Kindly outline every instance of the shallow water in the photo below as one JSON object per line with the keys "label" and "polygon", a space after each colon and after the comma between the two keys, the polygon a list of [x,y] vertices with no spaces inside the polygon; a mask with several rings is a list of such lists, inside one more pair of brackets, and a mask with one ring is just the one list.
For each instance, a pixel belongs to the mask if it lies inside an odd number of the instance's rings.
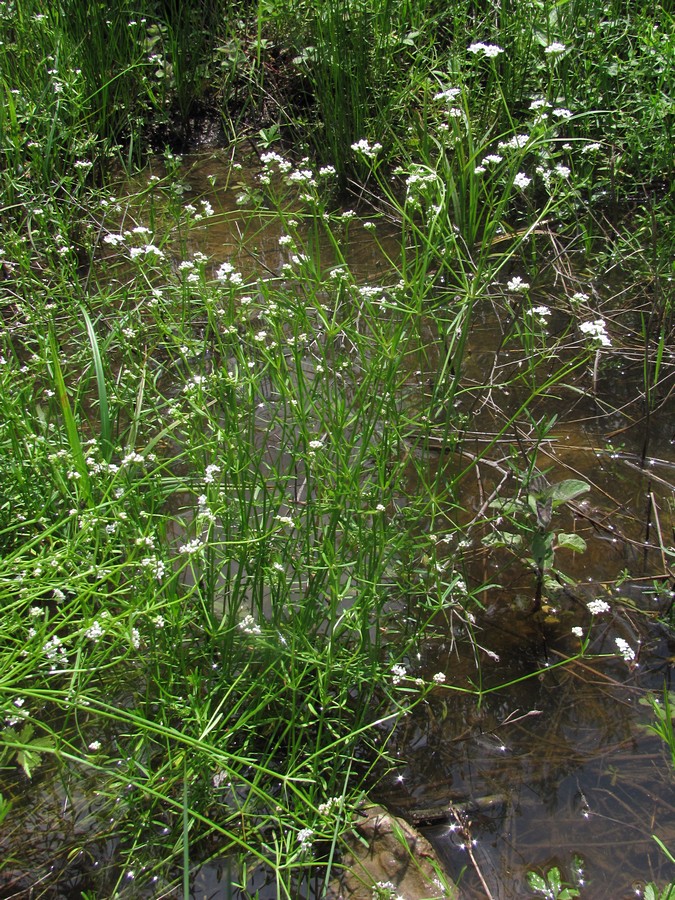
{"label": "shallow water", "polygon": [[[672,542],[675,459],[672,398],[652,416],[647,432],[639,405],[640,365],[624,359],[621,369],[601,367],[596,395],[563,393],[539,402],[534,415],[558,415],[558,422],[538,448],[538,464],[552,482],[583,477],[592,490],[561,511],[555,525],[583,536],[589,548],[583,555],[566,552],[560,563],[571,582],[539,613],[533,613],[533,575],[502,551],[489,551],[477,538],[464,554],[474,585],[499,581],[500,587],[482,592],[473,635],[456,615],[437,622],[438,636],[424,643],[409,667],[426,678],[443,671],[449,685],[484,692],[481,698],[440,688],[401,724],[387,745],[400,763],[382,776],[373,797],[420,825],[466,898],[491,897],[510,900],[527,895],[526,871],[559,866],[566,881],[573,881],[575,866],[582,865],[586,896],[599,900],[632,896],[645,880],[665,881],[674,877],[651,834],[675,849],[675,778],[661,742],[644,728],[654,715],[640,700],[670,685],[675,638],[656,618],[672,604],[674,584],[660,546]],[[237,214],[236,193],[255,175],[255,165],[233,172],[230,158],[209,156],[186,160],[185,180],[197,195],[210,199],[220,215],[192,232],[188,250],[207,253],[215,265],[232,258],[243,272],[279,273],[285,259],[274,217],[249,219]],[[42,859],[56,854],[55,845],[74,847],[92,825],[94,811],[82,797],[75,804],[44,774],[43,803],[15,818],[24,833],[46,832],[35,851]],[[489,457],[500,469],[484,465],[460,483],[464,522],[486,515],[485,500],[499,483],[509,458],[529,436],[510,430],[494,444]],[[473,334],[463,378],[478,384],[509,355],[501,351],[499,326],[486,308]],[[373,236],[354,221],[345,237],[344,254],[356,279],[366,284],[387,279],[388,265]],[[478,456],[499,428],[500,415],[519,399],[516,392],[499,394],[499,410],[486,405],[475,410],[469,397],[458,401],[472,414],[464,445]],[[613,611],[594,621],[587,658],[558,665],[580,650],[570,628],[591,626],[586,602],[608,594],[614,597]],[[202,867],[194,880],[194,898],[227,897],[227,867],[222,861]],[[433,358],[410,361],[410,404],[428,403],[428,385],[440,362]],[[615,658],[617,636],[640,650],[635,664]],[[114,857],[114,838],[101,840],[99,865],[108,865]],[[392,232],[382,226],[377,238],[393,256],[396,248]],[[80,882],[76,876],[53,897],[79,896]],[[323,266],[333,265],[329,246],[319,246]],[[513,496],[520,487],[513,477],[500,489]],[[433,447],[427,454],[431,469],[441,463]],[[259,872],[261,897],[273,897]],[[57,813],[65,830],[51,830]],[[450,544],[439,556],[455,552]]]}
{"label": "shallow water", "polygon": [[[531,612],[532,575],[476,544],[471,565],[477,582],[499,577],[501,588],[481,597],[486,609],[477,617],[475,641],[500,659],[476,650],[463,625],[452,619],[437,624],[444,636],[427,642],[410,665],[423,675],[445,672],[450,684],[486,690],[477,710],[475,697],[440,689],[400,726],[389,745],[401,764],[382,777],[374,798],[421,825],[451,875],[461,883],[463,897],[485,897],[485,884],[494,898],[513,900],[527,893],[525,872],[557,865],[568,882],[583,878],[582,897],[613,898],[634,896],[645,880],[665,881],[675,876],[651,836],[657,833],[670,848],[675,846],[675,780],[661,741],[644,728],[654,714],[640,700],[670,684],[675,638],[655,617],[672,603],[673,579],[652,580],[668,571],[655,530],[655,507],[662,535],[672,535],[672,489],[675,467],[672,399],[649,421],[648,444],[639,401],[641,363],[623,359],[621,367],[600,368],[596,395],[570,394],[540,404],[534,415],[559,415],[555,428],[539,448],[538,463],[551,482],[582,477],[593,489],[561,513],[560,525],[585,537],[589,549],[583,554],[566,554],[563,568],[575,586],[561,592],[548,616]],[[488,309],[473,334],[464,376],[480,383],[495,363],[501,334]],[[353,226],[344,252],[358,280],[372,284],[385,276],[387,266],[368,232]],[[590,626],[586,605],[614,584],[615,610],[594,623],[587,659],[554,667],[579,651],[579,640],[570,634],[572,625]],[[273,221],[256,235],[254,253],[275,271],[283,262]],[[495,429],[495,414],[487,408],[471,422],[477,454]],[[200,234],[200,249],[212,254],[229,240],[217,226]],[[463,487],[464,507],[471,516],[483,503],[473,479]],[[640,649],[636,664],[616,659],[616,636]],[[420,403],[438,360],[425,360],[417,378]],[[511,453],[517,438],[506,434],[490,456],[498,461]],[[213,164],[204,162],[191,171],[200,191],[207,188],[199,179]],[[494,485],[494,470],[482,468],[485,493]],[[529,674],[548,667],[555,670],[528,679]],[[511,686],[491,693],[490,688],[512,682]],[[199,877],[209,881],[209,867]]]}

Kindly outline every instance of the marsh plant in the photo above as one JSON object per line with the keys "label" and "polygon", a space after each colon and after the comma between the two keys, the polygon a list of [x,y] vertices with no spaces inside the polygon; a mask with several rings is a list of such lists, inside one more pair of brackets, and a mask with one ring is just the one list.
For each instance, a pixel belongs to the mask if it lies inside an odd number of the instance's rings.
{"label": "marsh plant", "polygon": [[[255,895],[260,878],[271,879],[280,898],[321,891],[339,865],[342,843],[362,798],[388,764],[387,745],[399,720],[434,692],[478,692],[419,665],[422,640],[473,623],[486,586],[473,561],[487,522],[524,557],[535,577],[535,599],[544,597],[558,550],[582,551],[582,539],[557,528],[554,513],[588,488],[580,479],[542,481],[535,464],[543,433],[541,403],[588,394],[613,411],[601,388],[616,343],[635,340],[634,309],[611,305],[560,262],[563,247],[592,246],[596,231],[586,208],[616,174],[631,120],[623,119],[612,152],[596,140],[600,112],[568,107],[588,61],[570,51],[574,18],[562,8],[548,12],[524,46],[523,10],[458,4],[450,19],[435,3],[205,4],[153,3],[82,6],[0,2],[1,171],[0,268],[0,592],[3,620],[0,651],[2,875],[19,891],[33,878],[73,877],[74,887],[111,896],[188,891],[206,860],[225,860],[235,889]],[[153,156],[147,138],[173,122],[180,136],[206,96],[230,124],[260,101],[263,146],[245,161],[256,173],[245,181],[235,147],[223,191],[239,190],[239,209],[227,212],[217,191],[190,194],[191,166],[168,148]],[[23,857],[22,843],[41,814],[46,828],[84,794],[94,802],[60,837],[60,871],[50,876],[53,855]],[[643,325],[649,410],[657,410],[667,371],[668,299],[661,317]],[[291,106],[272,120],[269,89],[284,62],[308,82],[305,119]],[[377,280],[357,277],[348,255],[353,233],[370,238],[383,263]],[[499,326],[487,367],[476,367],[471,344],[487,317]],[[240,232],[240,245],[205,253],[205,233],[213,224]],[[326,157],[314,160],[280,142],[290,125]],[[493,460],[500,442],[512,437],[526,448],[509,463]],[[486,468],[494,479],[471,515],[466,484],[487,484]],[[596,30],[602,18],[593,5],[575,4]],[[352,210],[335,203],[358,177]],[[468,437],[479,427],[488,438],[474,451]],[[350,98],[335,106],[336,89],[347,83]],[[256,249],[274,233],[273,253]],[[251,88],[245,102],[234,97],[243,83]],[[46,785],[59,786],[52,810]],[[662,56],[668,43],[650,33]]]}
{"label": "marsh plant", "polygon": [[544,475],[531,473],[523,486],[523,490],[514,499],[498,498],[490,502],[490,506],[500,514],[495,521],[493,533],[484,538],[484,544],[491,547],[505,547],[522,556],[533,571],[535,578],[533,605],[535,610],[540,609],[545,596],[553,597],[565,582],[572,583],[555,564],[555,553],[563,548],[582,553],[586,550],[586,541],[578,534],[554,530],[553,515],[563,505],[589,491],[591,486],[577,479],[567,479],[550,485]]}

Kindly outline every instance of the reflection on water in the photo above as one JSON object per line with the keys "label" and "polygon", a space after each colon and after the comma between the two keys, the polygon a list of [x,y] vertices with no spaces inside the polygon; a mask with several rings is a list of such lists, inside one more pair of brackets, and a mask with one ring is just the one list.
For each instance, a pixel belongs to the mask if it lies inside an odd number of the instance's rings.
{"label": "reflection on water", "polygon": [[[675,845],[675,781],[661,743],[641,726],[651,721],[651,711],[638,701],[652,691],[661,691],[671,663],[675,643],[662,628],[635,615],[630,643],[640,640],[638,665],[607,658],[577,661],[484,696],[477,711],[474,698],[439,690],[424,711],[416,711],[395,736],[394,752],[401,758],[400,768],[386,777],[378,790],[378,798],[402,814],[417,821],[454,877],[460,878],[466,898],[486,896],[467,852],[467,838],[476,842],[472,855],[494,897],[509,900],[527,895],[526,871],[557,865],[570,882],[579,857],[590,897],[611,898],[634,896],[634,885],[643,880],[668,881],[674,874],[650,835],[657,833],[669,847]],[[499,662],[479,652],[482,689],[520,678],[578,652],[578,643],[567,627],[538,625],[530,616],[515,617],[512,609],[499,609],[499,599],[481,622],[479,643],[499,652]],[[432,642],[422,649],[422,665],[429,674],[444,670],[457,686],[478,685],[479,671],[469,663],[474,652],[465,638],[451,650],[449,640]],[[615,653],[614,637],[626,634],[626,623],[611,616],[593,627],[596,636],[588,651],[594,654]],[[569,601],[577,621],[585,624],[583,603]],[[452,810],[462,811],[458,821]]]}
{"label": "reflection on water", "polygon": [[[186,249],[189,256],[199,251],[210,257],[215,268],[224,261],[232,262],[245,278],[279,274],[283,265],[290,262],[292,251],[280,244],[279,240],[285,232],[280,219],[271,207],[264,205],[253,214],[239,203],[242,192],[258,186],[257,177],[261,166],[255,161],[235,163],[224,153],[185,158],[183,185],[187,190],[186,201],[193,195],[210,202],[216,214],[205,225],[191,229]],[[356,281],[373,283],[391,271],[384,256],[398,254],[398,229],[379,221],[376,234],[363,228],[359,219],[345,221],[340,249]],[[307,236],[317,263],[326,270],[337,263],[328,240],[324,234],[316,235],[308,229]]]}

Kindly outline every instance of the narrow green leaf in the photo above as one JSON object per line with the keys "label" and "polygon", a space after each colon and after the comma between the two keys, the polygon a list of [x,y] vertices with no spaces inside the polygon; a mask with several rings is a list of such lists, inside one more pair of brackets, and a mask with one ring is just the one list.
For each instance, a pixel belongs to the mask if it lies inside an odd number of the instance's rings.
{"label": "narrow green leaf", "polygon": [[111,425],[106,384],[101,355],[95,330],[86,309],[81,305],[80,307],[85,323],[91,348],[96,377],[99,403],[100,423],[100,443],[102,455],[106,462],[110,462],[113,450]]}
{"label": "narrow green leaf", "polygon": [[76,423],[72,411],[59,359],[59,350],[57,340],[53,328],[50,328],[49,339],[53,370],[54,383],[64,421],[75,468],[79,475],[84,496],[88,501],[90,494],[89,476]]}

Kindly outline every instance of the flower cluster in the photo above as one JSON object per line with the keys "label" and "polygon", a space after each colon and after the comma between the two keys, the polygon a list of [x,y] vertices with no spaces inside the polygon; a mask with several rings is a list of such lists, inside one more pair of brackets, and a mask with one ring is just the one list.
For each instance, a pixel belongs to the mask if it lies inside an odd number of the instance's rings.
{"label": "flower cluster", "polygon": [[600,599],[597,599],[590,601],[586,604],[588,609],[591,614],[595,616],[610,611],[610,607],[608,603],[604,600]]}
{"label": "flower cluster", "polygon": [[392,677],[392,681],[393,685],[398,685],[401,681],[407,674],[407,670],[405,666],[400,664],[396,664],[391,667]]}
{"label": "flower cluster", "polygon": [[382,149],[382,145],[380,143],[376,142],[371,145],[367,139],[362,139],[351,145],[351,149],[355,152],[369,159],[374,159]]}
{"label": "flower cluster", "polygon": [[608,347],[611,346],[611,341],[606,331],[606,322],[602,319],[598,319],[594,321],[583,322],[578,326],[581,333],[588,337],[599,345]]}
{"label": "flower cluster", "polygon": [[240,273],[236,272],[232,264],[225,262],[219,267],[216,273],[216,279],[223,284],[227,284],[235,286],[241,286],[243,283],[243,279]]}
{"label": "flower cluster", "polygon": [[488,58],[495,58],[500,54],[504,52],[504,50],[498,46],[493,44],[486,44],[482,42],[477,42],[472,44],[467,48],[469,53],[482,55]]}
{"label": "flower cluster", "polygon": [[530,288],[530,284],[526,282],[519,276],[515,276],[507,282],[507,290],[513,293],[526,293]]}
{"label": "flower cluster", "polygon": [[261,634],[261,628],[255,621],[252,615],[248,614],[239,622],[238,628],[244,633],[251,635],[257,635]]}
{"label": "flower cluster", "polygon": [[618,650],[621,654],[626,662],[631,662],[635,660],[636,654],[627,641],[619,637],[614,640]]}
{"label": "flower cluster", "polygon": [[312,839],[314,832],[312,828],[302,828],[297,835],[297,840],[300,844],[300,851],[306,852],[310,850],[312,845]]}

